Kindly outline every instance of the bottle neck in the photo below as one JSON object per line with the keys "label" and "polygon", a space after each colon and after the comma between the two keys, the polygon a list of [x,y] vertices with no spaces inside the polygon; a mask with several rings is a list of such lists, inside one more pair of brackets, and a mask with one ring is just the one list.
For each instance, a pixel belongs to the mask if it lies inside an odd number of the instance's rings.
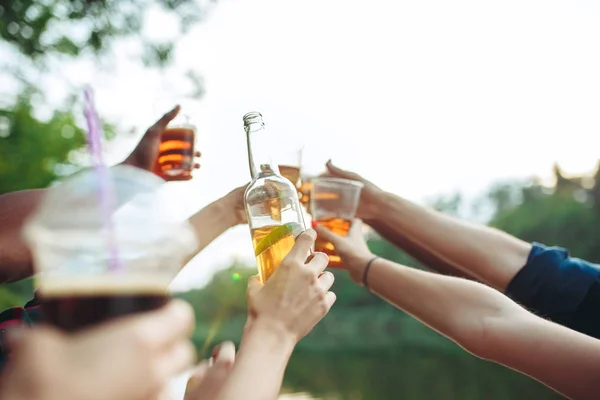
{"label": "bottle neck", "polygon": [[276,138],[265,129],[264,123],[260,122],[248,123],[245,127],[247,137],[248,155],[251,175],[253,179],[271,175],[281,175],[278,166],[273,160],[271,149],[274,143],[276,143]]}

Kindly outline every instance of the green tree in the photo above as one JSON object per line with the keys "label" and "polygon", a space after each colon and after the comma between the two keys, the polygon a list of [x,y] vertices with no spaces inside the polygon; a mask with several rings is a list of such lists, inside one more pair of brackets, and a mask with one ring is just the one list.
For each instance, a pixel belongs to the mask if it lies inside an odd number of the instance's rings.
{"label": "green tree", "polygon": [[159,42],[149,39],[144,33],[144,22],[147,11],[157,5],[165,12],[177,17],[181,33],[185,33],[193,23],[201,19],[204,11],[196,0],[54,0],[50,1],[32,0],[0,0],[0,37],[27,57],[43,65],[44,58],[53,55],[76,57],[86,54],[100,55],[109,51],[115,39],[125,37],[137,37],[146,49],[144,61],[150,64],[164,65],[169,59],[173,46],[173,42]]}
{"label": "green tree", "polygon": [[48,121],[41,121],[34,116],[30,92],[28,91],[19,96],[14,104],[5,109],[0,109],[0,194],[18,190],[47,187],[69,166],[75,166],[70,158],[71,153],[85,145],[85,132],[77,126],[74,115],[68,110],[56,110]]}

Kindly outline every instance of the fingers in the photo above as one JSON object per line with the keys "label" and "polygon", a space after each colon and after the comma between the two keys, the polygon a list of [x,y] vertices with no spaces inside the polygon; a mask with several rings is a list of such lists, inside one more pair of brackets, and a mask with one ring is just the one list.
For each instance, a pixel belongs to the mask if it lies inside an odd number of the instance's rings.
{"label": "fingers", "polygon": [[212,355],[214,359],[214,367],[223,367],[229,369],[233,364],[235,360],[235,346],[232,341],[227,341],[220,344],[213,349]]}
{"label": "fingers", "polygon": [[260,291],[263,286],[258,275],[254,275],[249,278],[247,292],[247,297],[251,297],[255,295],[258,291]]}
{"label": "fingers", "polygon": [[152,126],[148,130],[144,136],[156,136],[162,134],[162,133],[170,122],[176,117],[180,110],[180,106],[178,104],[170,111],[165,114]]}
{"label": "fingers", "polygon": [[172,346],[164,352],[163,356],[159,358],[157,367],[159,371],[159,376],[163,376],[170,377],[189,368],[194,363],[196,356],[195,348],[189,340],[183,340]]}
{"label": "fingers", "polygon": [[318,279],[317,282],[318,286],[322,289],[324,293],[327,293],[332,286],[335,280],[334,275],[330,272],[326,271],[328,272],[324,272]]}
{"label": "fingers", "polygon": [[336,294],[333,292],[330,291],[326,293],[325,302],[327,306],[327,312],[329,312],[329,310],[333,305],[335,302],[337,298]]}
{"label": "fingers", "polygon": [[339,177],[347,179],[356,180],[356,181],[365,182],[365,179],[363,178],[359,175],[355,173],[348,171],[342,169],[334,165],[333,164],[331,160],[331,159],[327,161],[326,166],[327,169],[330,174],[336,177]]}
{"label": "fingers", "polygon": [[350,229],[348,232],[348,236],[354,236],[358,234],[358,235],[362,236],[362,231],[363,223],[361,219],[355,218],[352,222]]}
{"label": "fingers", "polygon": [[202,360],[194,369],[191,376],[188,380],[185,393],[186,393],[185,398],[187,399],[190,393],[200,386],[204,379],[208,371],[209,367],[208,360]]}
{"label": "fingers", "polygon": [[[193,310],[187,302],[180,300],[172,300],[167,305],[156,311],[144,313],[136,316],[130,317],[130,322],[124,324],[122,320],[117,320],[108,324],[104,329],[116,331],[126,331],[128,335],[133,335],[140,340],[150,349],[168,348],[182,339],[189,336],[193,330],[194,326],[194,315]],[[95,330],[89,333],[94,334]]]}
{"label": "fingers", "polygon": [[299,261],[303,263],[306,260],[310,253],[317,236],[315,230],[309,229],[302,233],[297,237],[296,242],[286,257],[287,258],[291,258]]}
{"label": "fingers", "polygon": [[324,240],[330,242],[335,246],[340,239],[341,237],[328,229],[322,226],[317,225],[315,229],[317,233],[318,237],[319,237]]}
{"label": "fingers", "polygon": [[322,273],[326,268],[329,262],[329,257],[325,253],[319,252],[315,252],[311,260],[306,265],[311,269],[318,275]]}
{"label": "fingers", "polygon": [[233,366],[235,355],[235,347],[232,342],[227,341],[220,344],[213,349],[211,360],[215,361],[204,361],[202,364],[201,377],[190,379],[187,386],[185,400],[189,400],[201,398],[203,399],[216,398],[218,393],[222,388]]}

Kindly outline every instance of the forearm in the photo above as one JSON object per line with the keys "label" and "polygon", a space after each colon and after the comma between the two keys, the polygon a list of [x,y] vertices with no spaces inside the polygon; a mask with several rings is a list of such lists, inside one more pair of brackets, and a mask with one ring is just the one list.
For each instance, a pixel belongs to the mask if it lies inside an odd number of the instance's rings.
{"label": "forearm", "polygon": [[507,312],[523,310],[519,306],[497,291],[482,284],[465,279],[440,275],[403,266],[384,259],[377,259],[372,263],[367,276],[369,288],[375,293],[443,335],[451,339],[471,352],[476,352],[482,336],[484,324],[487,318],[502,315]]}
{"label": "forearm", "polygon": [[7,283],[23,279],[33,275],[33,266],[31,254],[22,236],[22,229],[26,220],[35,210],[45,193],[45,189],[34,189],[8,193],[0,196],[0,283]]}
{"label": "forearm", "polygon": [[485,340],[487,344],[479,356],[514,369],[530,376],[572,399],[597,399],[600,391],[600,382],[597,378],[600,374],[600,341],[538,317],[528,312],[523,312],[487,320]]}
{"label": "forearm", "polygon": [[208,205],[192,216],[189,220],[195,231],[198,241],[198,246],[196,250],[189,258],[186,262],[192,258],[228,229],[232,227],[236,224],[235,215],[231,207],[228,203],[229,199],[225,196]]}
{"label": "forearm", "polygon": [[405,250],[410,254],[422,259],[433,268],[440,267],[445,272],[463,271],[465,275],[475,278],[499,290],[503,291],[520,269],[525,265],[531,248],[530,244],[495,229],[466,222],[425,207],[420,206],[389,193],[381,195],[378,216],[368,223],[381,230],[384,237],[399,245],[410,244]]}
{"label": "forearm", "polygon": [[240,399],[251,400],[274,400],[278,397],[286,367],[294,347],[294,342],[287,333],[280,332],[267,323],[257,320],[252,325],[244,334],[236,360],[232,371],[219,395],[218,400],[236,400]]}
{"label": "forearm", "polygon": [[434,254],[432,254],[418,245],[412,242],[406,237],[399,234],[395,229],[388,227],[384,221],[374,220],[369,224],[379,235],[417,260],[422,264],[435,271],[442,274],[474,280],[478,280],[466,272],[452,265]]}

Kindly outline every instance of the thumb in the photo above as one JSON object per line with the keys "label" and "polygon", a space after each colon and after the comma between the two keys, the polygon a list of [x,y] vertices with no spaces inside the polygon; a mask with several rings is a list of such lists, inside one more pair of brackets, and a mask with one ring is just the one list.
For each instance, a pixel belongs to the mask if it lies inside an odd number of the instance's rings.
{"label": "thumb", "polygon": [[144,136],[143,140],[149,137],[155,137],[160,136],[167,126],[178,114],[181,106],[177,105],[170,111],[165,114],[152,126],[148,129]]}
{"label": "thumb", "polygon": [[348,236],[353,236],[360,235],[362,238],[363,232],[362,234],[363,223],[361,219],[355,218],[352,222],[351,226],[348,232]]}
{"label": "thumb", "polygon": [[187,400],[190,393],[200,386],[204,379],[209,369],[209,365],[208,360],[204,360],[196,366],[192,372],[191,376],[188,380],[185,392],[185,399]]}
{"label": "thumb", "polygon": [[334,165],[331,160],[327,160],[326,167],[330,175],[336,177],[348,179],[362,182],[366,182],[364,178],[357,174],[349,171],[344,170]]}
{"label": "thumb", "polygon": [[326,241],[328,241],[332,243],[335,247],[338,247],[339,239],[340,241],[342,237],[334,233],[328,229],[322,226],[318,225],[315,228],[316,233],[317,231],[317,236]]}
{"label": "thumb", "polygon": [[251,297],[255,295],[261,290],[263,286],[258,275],[254,275],[249,278],[247,292],[247,297]]}

